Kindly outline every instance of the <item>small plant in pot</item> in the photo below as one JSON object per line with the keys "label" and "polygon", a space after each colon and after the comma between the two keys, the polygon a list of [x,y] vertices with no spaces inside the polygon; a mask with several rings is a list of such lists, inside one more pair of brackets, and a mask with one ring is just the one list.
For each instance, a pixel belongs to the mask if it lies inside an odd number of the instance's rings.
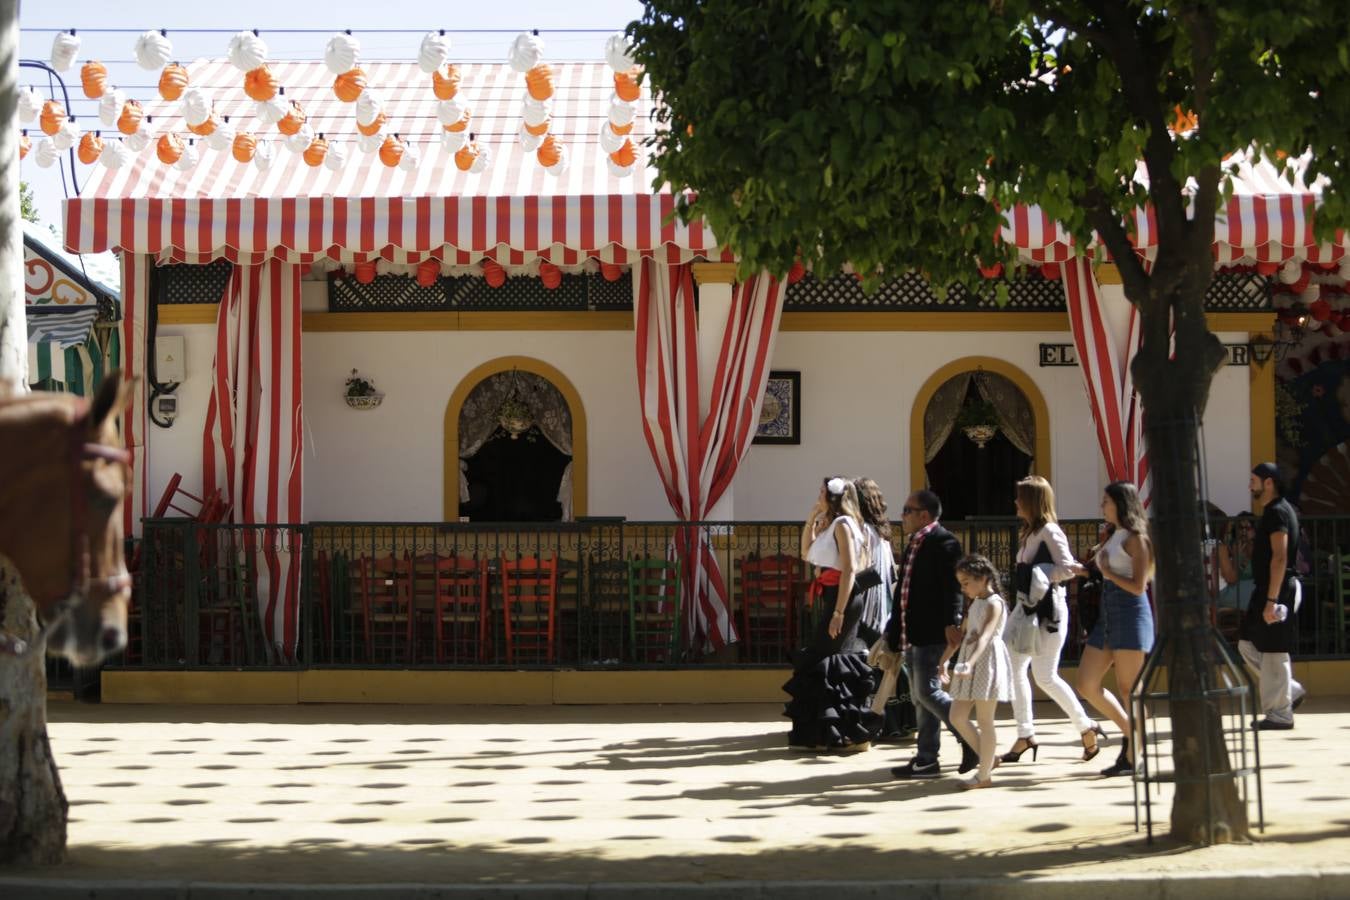
{"label": "small plant in pot", "polygon": [[346,387],[345,398],[348,405],[356,409],[372,409],[380,405],[384,395],[376,390],[373,380],[360,374],[357,369],[353,369],[350,376],[346,380]]}
{"label": "small plant in pot", "polygon": [[997,412],[993,404],[980,398],[972,398],[962,407],[955,424],[979,449],[983,449],[996,434],[998,429],[998,421]]}

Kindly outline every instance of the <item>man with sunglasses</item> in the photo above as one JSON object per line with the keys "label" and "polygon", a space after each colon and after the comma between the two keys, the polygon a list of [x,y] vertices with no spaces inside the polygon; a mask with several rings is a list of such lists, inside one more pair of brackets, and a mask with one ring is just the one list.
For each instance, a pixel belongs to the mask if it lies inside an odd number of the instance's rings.
{"label": "man with sunglasses", "polygon": [[[909,539],[899,564],[900,581],[886,635],[891,650],[904,650],[918,722],[918,743],[916,757],[891,771],[897,779],[935,779],[942,773],[938,757],[942,725],[956,733],[950,723],[951,698],[939,683],[939,661],[949,643],[960,643],[963,603],[955,568],[963,553],[961,543],[939,523],[942,509],[939,497],[929,489],[913,492],[902,509],[902,525]],[[977,766],[979,756],[957,736],[962,751],[961,774]]]}

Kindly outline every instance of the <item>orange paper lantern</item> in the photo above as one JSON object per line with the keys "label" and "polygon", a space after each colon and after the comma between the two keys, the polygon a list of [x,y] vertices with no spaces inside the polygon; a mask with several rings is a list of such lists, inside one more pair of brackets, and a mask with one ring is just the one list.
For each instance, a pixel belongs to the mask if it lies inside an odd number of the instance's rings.
{"label": "orange paper lantern", "polygon": [[405,150],[403,142],[395,135],[388,135],[380,147],[379,154],[381,162],[388,167],[396,167],[402,158]]}
{"label": "orange paper lantern", "polygon": [[277,127],[281,133],[288,136],[295,135],[305,123],[307,118],[300,106],[292,102],[288,113],[278,122]]}
{"label": "orange paper lantern", "polygon": [[375,280],[376,274],[376,265],[374,261],[364,261],[356,263],[354,270],[354,274],[357,282],[363,284],[370,284]]}
{"label": "orange paper lantern", "polygon": [[483,268],[485,280],[488,285],[493,288],[499,288],[506,282],[506,273],[502,266],[495,261],[490,259],[484,261]]}
{"label": "orange paper lantern", "polygon": [[619,280],[622,276],[622,268],[619,264],[601,262],[600,267],[601,275],[606,281],[613,282]]}
{"label": "orange paper lantern", "polygon": [[444,130],[448,132],[454,132],[456,133],[465,131],[471,122],[471,112],[466,110],[463,116],[456,122],[450,125],[444,126]]}
{"label": "orange paper lantern", "polygon": [[806,269],[800,260],[795,260],[788,272],[786,280],[788,284],[794,284],[800,281],[804,277]]}
{"label": "orange paper lantern", "polygon": [[548,100],[554,93],[554,84],[552,67],[547,64],[540,64],[530,69],[526,74],[527,91],[533,99],[540,101]]}
{"label": "orange paper lantern", "polygon": [[640,89],[633,70],[628,72],[619,72],[614,75],[615,93],[620,99],[626,102],[634,102],[640,97]]}
{"label": "orange paper lantern", "polygon": [[40,127],[43,133],[49,136],[55,135],[67,119],[66,109],[60,103],[53,100],[46,100],[43,105],[39,119]]}
{"label": "orange paper lantern", "polygon": [[118,130],[127,135],[133,135],[139,130],[144,118],[144,111],[139,102],[135,100],[128,100],[123,106],[122,110],[117,122]]}
{"label": "orange paper lantern", "polygon": [[538,163],[547,168],[556,165],[561,159],[561,147],[554,135],[547,135],[536,152]]}
{"label": "orange paper lantern", "polygon": [[256,152],[257,142],[253,135],[245,131],[239,131],[236,135],[232,144],[232,154],[238,162],[245,163],[252,161]]}
{"label": "orange paper lantern", "polygon": [[438,100],[449,100],[454,98],[458,91],[460,83],[460,77],[457,67],[453,65],[447,65],[432,72],[433,91]]}
{"label": "orange paper lantern", "polygon": [[86,132],[81,138],[78,148],[77,157],[83,164],[90,165],[96,162],[101,155],[104,146],[102,138],[96,133]]}
{"label": "orange paper lantern", "polygon": [[615,125],[611,122],[609,126],[612,132],[617,135],[624,136],[630,134],[633,128],[634,123],[631,122],[623,126],[619,126]]}
{"label": "orange paper lantern", "polygon": [[157,156],[162,163],[169,165],[177,162],[183,155],[184,145],[182,140],[175,134],[169,133],[161,136],[157,143]]}
{"label": "orange paper lantern", "polygon": [[386,115],[381,111],[368,125],[362,125],[358,123],[357,127],[361,134],[371,136],[379,134],[386,122]]}
{"label": "orange paper lantern", "polygon": [[244,88],[246,95],[257,102],[264,102],[273,98],[277,93],[278,83],[267,65],[262,65],[245,73]]}
{"label": "orange paper lantern", "polygon": [[306,149],[303,154],[303,158],[306,163],[312,167],[317,167],[323,163],[328,150],[328,141],[321,135],[314,138]]}
{"label": "orange paper lantern", "polygon": [[610,159],[617,165],[624,167],[630,166],[634,164],[636,160],[636,154],[631,139],[626,139],[619,149],[610,155]]}
{"label": "orange paper lantern", "polygon": [[208,136],[215,131],[217,125],[213,114],[208,116],[205,120],[197,125],[186,125],[189,131],[199,136]]}
{"label": "orange paper lantern", "polygon": [[541,136],[547,133],[551,124],[551,120],[546,120],[538,125],[534,126],[526,124],[525,129],[530,135]]}
{"label": "orange paper lantern", "polygon": [[171,101],[179,100],[189,84],[189,75],[186,68],[177,63],[172,63],[165,66],[159,79],[158,88],[161,97],[166,100]]}
{"label": "orange paper lantern", "polygon": [[434,258],[429,258],[419,263],[416,268],[416,280],[419,285],[423,287],[431,287],[435,285],[440,275],[440,262]]}
{"label": "orange paper lantern", "polygon": [[21,133],[19,144],[19,156],[20,160],[24,159],[31,149],[31,140],[26,133]]}
{"label": "orange paper lantern", "polygon": [[341,101],[350,103],[355,102],[366,89],[366,76],[363,70],[357,67],[337,76],[334,83],[334,93]]}
{"label": "orange paper lantern", "polygon": [[462,171],[468,171],[474,163],[478,155],[478,150],[475,144],[469,143],[462,147],[455,153],[454,158],[455,163],[458,169]]}
{"label": "orange paper lantern", "polygon": [[562,274],[560,269],[556,265],[546,262],[540,264],[539,276],[542,283],[546,288],[552,290],[560,286]]}
{"label": "orange paper lantern", "polygon": [[91,99],[98,99],[106,92],[107,84],[107,69],[100,61],[90,61],[81,68],[81,83],[85,96]]}

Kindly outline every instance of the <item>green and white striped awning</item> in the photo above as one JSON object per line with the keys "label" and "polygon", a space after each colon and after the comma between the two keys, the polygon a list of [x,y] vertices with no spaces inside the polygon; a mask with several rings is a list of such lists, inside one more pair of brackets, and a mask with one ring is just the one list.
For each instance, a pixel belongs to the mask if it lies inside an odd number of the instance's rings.
{"label": "green and white striped awning", "polygon": [[29,384],[43,389],[65,391],[81,396],[93,396],[101,384],[105,374],[120,367],[120,337],[116,328],[107,331],[106,349],[100,345],[97,335],[92,329],[84,342],[66,347],[56,341],[31,341],[28,346]]}

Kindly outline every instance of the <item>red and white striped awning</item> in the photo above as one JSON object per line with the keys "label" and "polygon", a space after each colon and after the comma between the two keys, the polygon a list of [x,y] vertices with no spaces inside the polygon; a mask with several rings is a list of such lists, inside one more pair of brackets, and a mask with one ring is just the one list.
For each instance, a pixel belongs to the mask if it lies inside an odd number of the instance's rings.
{"label": "red and white striped awning", "polygon": [[[675,196],[668,189],[650,190],[655,174],[641,154],[631,176],[614,176],[598,139],[614,92],[613,71],[601,62],[556,64],[551,132],[568,147],[570,165],[560,176],[551,175],[518,141],[524,78],[505,64],[463,64],[458,98],[470,108],[476,141],[491,148],[493,161],[480,175],[461,171],[440,143],[441,130],[430,77],[413,63],[375,63],[366,67],[369,88],[383,97],[388,131],[419,149],[422,164],[414,171],[385,166],[376,154],[359,151],[354,107],[332,94],[333,77],[322,63],[280,62],[271,66],[287,97],[302,106],[314,131],[347,144],[349,164],[340,170],[308,166],[299,154],[277,146],[275,163],[266,171],[197,142],[201,162],[186,173],[158,161],[153,143],[121,169],[98,168],[83,196],[66,202],[66,247],[83,253],[112,249],[155,255],[162,261],[200,262],[216,258],[255,263],[270,257],[308,263],[322,256],[345,262],[382,258],[398,263],[415,263],[430,255],[452,265],[467,265],[486,257],[517,267],[538,258],[573,266],[592,258],[621,264],[654,253],[672,262],[721,255],[708,228],[674,221]],[[190,82],[213,98],[217,117],[228,116],[233,127],[273,139],[281,136],[255,119],[255,104],[243,93],[243,75],[226,60],[210,60],[190,65]],[[177,103],[160,101],[146,107],[155,135],[168,131],[188,136]],[[650,95],[644,87],[630,137],[638,148],[652,129]]]}

